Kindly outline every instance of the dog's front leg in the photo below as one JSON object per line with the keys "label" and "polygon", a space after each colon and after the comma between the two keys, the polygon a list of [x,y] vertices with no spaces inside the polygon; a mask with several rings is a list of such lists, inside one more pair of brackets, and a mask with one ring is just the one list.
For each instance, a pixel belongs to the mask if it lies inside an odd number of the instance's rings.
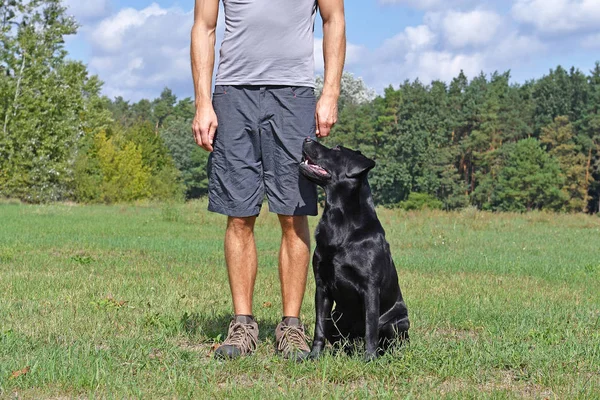
{"label": "dog's front leg", "polygon": [[371,361],[377,357],[377,353],[379,340],[379,328],[380,306],[379,288],[368,288],[364,300],[365,309],[366,313],[365,318],[365,335],[366,351],[365,358],[367,361]]}
{"label": "dog's front leg", "polygon": [[324,349],[326,337],[327,322],[327,318],[331,318],[331,314],[333,303],[331,298],[325,289],[318,285],[316,291],[315,297],[316,313],[315,331],[310,357],[314,359],[318,358]]}

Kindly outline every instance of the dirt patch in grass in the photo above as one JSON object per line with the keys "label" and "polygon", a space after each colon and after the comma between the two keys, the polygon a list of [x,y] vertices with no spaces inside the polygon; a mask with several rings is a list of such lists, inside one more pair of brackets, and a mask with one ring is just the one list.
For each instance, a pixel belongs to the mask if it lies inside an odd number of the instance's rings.
{"label": "dirt patch in grass", "polygon": [[[22,399],[36,399],[59,400],[86,400],[90,397],[81,393],[66,391],[60,387],[52,385],[53,386],[46,387],[43,391],[33,388],[28,388],[20,390],[14,390],[10,393],[4,393],[7,397],[0,396],[0,398],[13,399],[17,400]],[[97,394],[92,398],[106,398]]]}
{"label": "dirt patch in grass", "polygon": [[536,383],[526,382],[517,379],[517,374],[513,371],[501,371],[498,375],[495,380],[491,380],[486,382],[477,384],[465,379],[456,379],[452,378],[444,380],[437,388],[442,395],[452,394],[465,391],[476,387],[478,391],[488,394],[499,391],[512,393],[522,398],[543,399],[552,399],[557,398],[556,394],[550,389]]}
{"label": "dirt patch in grass", "polygon": [[151,259],[149,252],[145,250],[131,249],[120,250],[100,249],[74,249],[66,247],[55,247],[42,252],[54,257],[66,259],[89,257],[98,260],[105,258],[122,258],[126,257],[138,260],[141,258],[146,259]]}
{"label": "dirt patch in grass", "polygon": [[206,356],[210,356],[214,350],[213,348],[213,344],[207,343],[196,342],[185,340],[177,342],[177,347],[182,350],[190,352],[200,353],[201,354],[205,354]]}
{"label": "dirt patch in grass", "polygon": [[441,337],[446,339],[465,340],[465,339],[478,340],[480,337],[482,329],[477,329],[469,330],[465,329],[443,328],[437,328],[427,334],[436,337]]}

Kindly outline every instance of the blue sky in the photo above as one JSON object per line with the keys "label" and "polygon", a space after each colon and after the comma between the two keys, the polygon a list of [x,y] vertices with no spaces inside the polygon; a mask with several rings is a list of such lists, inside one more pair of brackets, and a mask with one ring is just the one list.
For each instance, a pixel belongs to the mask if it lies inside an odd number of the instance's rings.
{"label": "blue sky", "polygon": [[[363,79],[367,85],[380,92],[388,85],[397,86],[406,79],[420,79],[425,82],[437,79],[448,81],[462,69],[470,78],[479,73],[511,70],[515,83],[539,77],[558,65],[573,66],[587,72],[600,60],[600,0],[346,0],[348,50],[346,70]],[[186,1],[158,0],[64,0],[82,26],[77,36],[69,38],[67,45],[71,58],[82,60],[105,82],[104,93],[110,97],[121,96],[132,101],[156,97],[165,86],[172,88],[179,97],[191,96],[193,91],[189,66],[189,33],[192,23],[193,0]],[[322,73],[321,39],[322,33],[319,19],[315,32],[316,74]],[[223,22],[220,18],[218,29],[217,47],[222,37]]]}

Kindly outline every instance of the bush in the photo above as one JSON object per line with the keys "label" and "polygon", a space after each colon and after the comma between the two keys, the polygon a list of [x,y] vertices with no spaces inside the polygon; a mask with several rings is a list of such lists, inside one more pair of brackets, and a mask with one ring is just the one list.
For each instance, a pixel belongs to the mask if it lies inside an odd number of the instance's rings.
{"label": "bush", "polygon": [[198,198],[206,195],[208,191],[208,184],[207,165],[209,153],[197,145],[191,133],[191,122],[181,119],[175,119],[166,124],[160,131],[160,135],[165,144],[168,149],[177,169],[180,171],[185,189],[187,198]]}
{"label": "bush", "polygon": [[443,202],[428,194],[424,193],[417,193],[411,192],[407,200],[398,203],[398,208],[408,211],[414,210],[435,209],[443,209]]}
{"label": "bush", "polygon": [[128,202],[150,197],[151,192],[149,182],[151,174],[149,169],[143,162],[141,149],[137,145],[132,142],[127,142],[122,149],[117,148],[111,138],[107,139],[103,132],[97,136],[96,141],[98,148],[98,155],[103,176],[102,185],[102,200],[107,203],[120,202]]}
{"label": "bush", "polygon": [[110,203],[152,199],[164,201],[169,200],[181,200],[183,196],[183,186],[180,181],[180,175],[159,136],[154,133],[153,129],[145,124],[141,124],[125,129],[118,127],[111,132],[100,131],[82,147],[75,164],[74,190],[77,201]]}

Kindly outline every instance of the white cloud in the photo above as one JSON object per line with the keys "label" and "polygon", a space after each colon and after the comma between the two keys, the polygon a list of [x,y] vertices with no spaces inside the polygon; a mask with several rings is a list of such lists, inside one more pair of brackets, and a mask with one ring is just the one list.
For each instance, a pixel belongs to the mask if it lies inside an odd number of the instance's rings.
{"label": "white cloud", "polygon": [[435,34],[431,31],[429,27],[423,25],[415,27],[406,27],[404,34],[406,36],[406,40],[411,50],[416,50],[428,47],[434,44],[436,40]]}
{"label": "white cloud", "polygon": [[549,47],[536,37],[532,36],[522,35],[515,31],[503,37],[501,41],[486,49],[487,67],[492,68],[497,65],[496,70],[500,67],[509,68],[513,65],[528,62],[535,58],[540,57]]}
{"label": "white cloud", "polygon": [[350,66],[358,63],[363,61],[363,55],[368,51],[364,46],[356,45],[351,43],[347,43],[346,54],[346,65]]}
{"label": "white cloud", "polygon": [[472,76],[480,72],[484,66],[484,60],[480,54],[457,54],[445,51],[427,51],[416,55],[413,61],[411,68],[412,73],[407,74],[413,79],[419,78],[423,82],[427,83],[433,80],[439,80],[448,81],[459,74],[462,69],[467,75]]}
{"label": "white cloud", "polygon": [[445,2],[442,0],[424,0],[420,1],[418,0],[380,0],[379,2],[382,4],[394,4],[407,5],[413,7],[417,7],[425,9],[429,9],[431,8],[438,7]]}
{"label": "white cloud", "polygon": [[586,36],[582,41],[582,45],[584,48],[593,49],[600,49],[600,33],[596,34],[594,34]]}
{"label": "white cloud", "polygon": [[324,69],[323,48],[322,38],[315,38],[314,43],[314,53],[315,71],[317,71],[317,73],[322,73]]}
{"label": "white cloud", "polygon": [[426,24],[414,27],[408,27],[402,32],[387,40],[377,49],[373,53],[373,57],[367,58],[371,60],[365,75],[367,82],[378,90],[390,84],[397,84],[407,79],[413,80],[418,78],[425,83],[434,80],[450,80],[462,70],[469,74],[476,74],[484,67],[484,60],[481,54],[456,52],[443,48],[441,41],[442,36]]}
{"label": "white cloud", "polygon": [[141,10],[130,8],[123,9],[115,15],[104,20],[93,30],[92,36],[93,44],[97,47],[104,51],[111,52],[117,52],[121,50],[123,46],[123,41],[133,33],[135,33],[135,29],[142,27],[153,17],[158,17],[167,15],[169,11],[161,8],[158,4],[154,3],[150,6]]}
{"label": "white cloud", "polygon": [[[358,64],[363,60],[363,56],[369,51],[364,47],[359,45],[353,44],[348,42],[346,48],[346,56],[345,65],[348,67]],[[314,38],[314,49],[315,71],[318,74],[322,74],[324,70],[323,47],[323,38]]]}
{"label": "white cloud", "polygon": [[[189,52],[189,40],[193,17],[192,11],[187,12],[177,8],[163,8],[155,3],[143,9],[126,8],[83,31],[92,46],[92,56],[89,62],[91,71],[98,74],[105,82],[104,93],[110,97],[122,96],[133,101],[143,98],[154,98],[159,94],[163,87],[168,86],[181,95],[189,95],[193,93]],[[347,43],[346,65],[352,67],[363,62],[368,49],[359,45]],[[322,38],[315,38],[315,69],[317,73],[323,73]],[[217,26],[217,50],[224,34],[224,14],[221,9]],[[215,74],[218,65],[219,55],[217,51],[215,59]]]}
{"label": "white cloud", "polygon": [[379,4],[393,4],[402,5],[425,10],[443,9],[456,8],[454,7],[467,6],[476,3],[476,0],[379,0]]}
{"label": "white cloud", "polygon": [[408,27],[402,32],[391,38],[385,40],[380,48],[375,51],[378,61],[395,60],[407,54],[424,49],[432,48],[437,43],[437,36],[427,25],[421,25],[416,27]]}
{"label": "white cloud", "polygon": [[105,56],[94,56],[91,60],[89,64],[90,68],[95,72],[104,75],[102,71],[108,71],[113,69],[115,64],[113,57]]}
{"label": "white cloud", "polygon": [[102,20],[94,26],[85,30],[84,34],[92,47],[92,56],[89,62],[90,70],[100,76],[105,83],[103,92],[110,97],[122,96],[133,101],[143,98],[155,98],[166,85],[179,94],[192,94],[192,83],[189,50],[190,33],[193,22],[193,13],[179,8],[163,8],[155,3],[139,11],[131,8],[122,9],[117,13]]}
{"label": "white cloud", "polygon": [[510,20],[492,11],[477,9],[464,12],[453,10],[430,11],[425,14],[421,25],[404,28],[401,32],[385,40],[378,48],[371,51],[371,56],[362,57],[365,61],[353,71],[358,75],[362,75],[367,83],[379,91],[390,84],[396,85],[406,80],[418,79],[425,83],[435,80],[449,81],[463,71],[470,77],[476,76],[481,72],[503,71],[530,62],[545,51],[547,46],[536,37],[522,33]]}
{"label": "white cloud", "polygon": [[496,35],[502,23],[502,18],[496,13],[488,11],[475,10],[468,12],[461,12],[451,11],[447,12],[443,18],[442,25],[445,39],[452,48],[459,48],[469,46],[479,46],[488,44]]}
{"label": "white cloud", "polygon": [[[420,23],[402,28],[394,35],[369,48],[352,43],[347,43],[346,70],[364,78],[366,84],[378,90],[391,84],[397,85],[407,79],[419,79],[426,83],[438,79],[449,81],[462,70],[469,76],[487,72],[523,69],[542,60],[551,49],[559,48],[567,52],[573,47],[595,49],[600,48],[600,24],[592,24],[596,19],[596,9],[600,9],[600,0],[547,0],[543,3],[539,0],[515,0],[513,5],[492,0],[485,3],[486,8],[474,0],[377,0],[381,3],[419,7],[425,11]],[[133,101],[143,98],[155,98],[166,85],[180,96],[192,95],[193,91],[189,58],[189,38],[194,13],[177,8],[164,8],[155,3],[143,9],[126,8],[95,23],[88,24],[81,34],[91,46],[90,70],[106,82],[104,92],[111,97],[122,96]],[[317,73],[323,74],[322,38],[315,38],[315,68]],[[100,10],[110,0],[94,0],[88,3],[88,15],[97,15],[92,10]],[[217,47],[221,42],[224,30],[224,14],[221,8],[217,30]],[[553,29],[570,31],[570,35],[548,35]],[[215,68],[219,64],[216,53]],[[67,0],[72,4],[85,4]],[[528,72],[526,77],[535,77]]]}
{"label": "white cloud", "polygon": [[68,13],[74,15],[76,19],[80,21],[98,18],[106,16],[110,10],[110,0],[65,0],[64,4],[67,7]]}
{"label": "white cloud", "polygon": [[600,1],[596,0],[516,0],[512,8],[512,15],[517,21],[534,26],[539,32],[547,34],[553,34],[577,32],[584,32],[592,30],[597,30],[600,23]]}

